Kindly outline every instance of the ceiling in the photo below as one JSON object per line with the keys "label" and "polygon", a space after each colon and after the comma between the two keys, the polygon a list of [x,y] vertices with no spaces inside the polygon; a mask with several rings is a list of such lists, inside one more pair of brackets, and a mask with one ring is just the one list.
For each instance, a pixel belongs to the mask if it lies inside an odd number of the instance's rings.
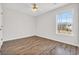
{"label": "ceiling", "polygon": [[64,5],[66,5],[66,3],[37,3],[38,7],[38,11],[36,12],[32,12],[32,3],[5,3],[7,4],[3,4],[5,8],[10,8],[15,10],[18,11],[25,13],[27,13],[29,15],[33,16],[37,16],[47,12],[51,10],[55,9]]}

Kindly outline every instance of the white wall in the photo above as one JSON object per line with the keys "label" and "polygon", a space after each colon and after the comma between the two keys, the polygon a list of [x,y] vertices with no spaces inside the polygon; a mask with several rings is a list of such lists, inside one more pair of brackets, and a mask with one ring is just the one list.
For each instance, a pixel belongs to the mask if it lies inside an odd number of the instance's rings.
{"label": "white wall", "polygon": [[2,5],[0,3],[0,30],[1,28],[0,33],[0,49],[2,45],[2,30],[3,32],[2,27]]}
{"label": "white wall", "polygon": [[[25,13],[22,13],[18,11],[6,8],[4,8],[3,23],[4,29],[3,33],[5,34],[3,34],[4,38],[3,36],[4,41],[9,40],[15,39],[19,38],[26,37],[30,36],[35,35],[47,38],[58,41],[63,42],[74,45],[79,45],[78,42],[79,44],[78,40],[79,42],[78,37],[79,39],[78,34],[79,34],[78,31],[79,33],[78,28],[78,8],[77,10],[78,5],[77,4],[73,4],[71,5],[63,6],[63,7],[55,9],[56,10],[52,10],[44,14],[38,16],[32,17],[34,16],[30,16]],[[70,9],[74,11],[74,19],[73,23],[74,21],[73,27],[74,25],[74,30],[73,28],[74,32],[74,36],[68,36],[64,35],[56,34],[56,21],[55,17],[56,13],[57,13],[64,10],[69,10]]]}
{"label": "white wall", "polygon": [[[60,8],[58,8],[54,10],[48,12],[44,14],[37,17],[37,35],[43,37],[47,38],[58,41],[70,44],[75,45],[79,45],[78,42],[78,34],[77,36],[78,30],[78,17],[77,13],[78,13],[77,5],[75,4],[71,4],[73,5],[67,5]],[[71,10],[69,9],[73,10],[74,14],[73,24],[74,22],[73,26],[74,26],[73,30],[74,34],[73,36],[68,36],[64,35],[56,34],[56,15],[55,17],[56,13],[57,13],[61,11],[67,10]]]}
{"label": "white wall", "polygon": [[4,8],[3,22],[4,23],[3,27],[4,25],[3,37],[4,35],[3,39],[4,37],[4,41],[9,40],[15,39],[19,38],[26,37],[34,35],[35,31],[35,24],[34,17],[32,16],[30,16],[24,13],[22,13],[18,11],[7,8]]}

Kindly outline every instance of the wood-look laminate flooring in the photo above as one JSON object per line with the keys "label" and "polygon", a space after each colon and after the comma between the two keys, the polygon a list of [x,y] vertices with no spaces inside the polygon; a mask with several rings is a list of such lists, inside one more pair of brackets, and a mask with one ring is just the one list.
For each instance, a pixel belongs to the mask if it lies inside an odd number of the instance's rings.
{"label": "wood-look laminate flooring", "polygon": [[32,36],[32,37],[25,38],[14,40],[4,42],[1,48],[1,54],[4,55],[75,55],[79,54],[79,48],[75,46],[70,45],[63,43],[62,43],[55,41],[40,37],[36,36]]}

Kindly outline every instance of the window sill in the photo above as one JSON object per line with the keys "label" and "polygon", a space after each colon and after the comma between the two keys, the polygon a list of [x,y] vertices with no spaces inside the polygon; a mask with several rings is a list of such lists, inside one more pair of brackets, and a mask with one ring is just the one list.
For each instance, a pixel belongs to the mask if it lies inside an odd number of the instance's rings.
{"label": "window sill", "polygon": [[75,36],[73,34],[69,34],[61,33],[57,33],[56,34],[60,35],[71,36]]}

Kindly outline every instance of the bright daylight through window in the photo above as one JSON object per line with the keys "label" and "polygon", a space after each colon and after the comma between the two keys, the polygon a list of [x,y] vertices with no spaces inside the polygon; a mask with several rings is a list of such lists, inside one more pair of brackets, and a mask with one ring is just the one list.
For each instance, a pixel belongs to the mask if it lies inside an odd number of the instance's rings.
{"label": "bright daylight through window", "polygon": [[56,29],[57,33],[66,34],[71,35],[72,33],[72,29],[73,17],[72,11],[64,11],[66,12],[62,12],[56,15],[56,22],[57,26],[56,24]]}

